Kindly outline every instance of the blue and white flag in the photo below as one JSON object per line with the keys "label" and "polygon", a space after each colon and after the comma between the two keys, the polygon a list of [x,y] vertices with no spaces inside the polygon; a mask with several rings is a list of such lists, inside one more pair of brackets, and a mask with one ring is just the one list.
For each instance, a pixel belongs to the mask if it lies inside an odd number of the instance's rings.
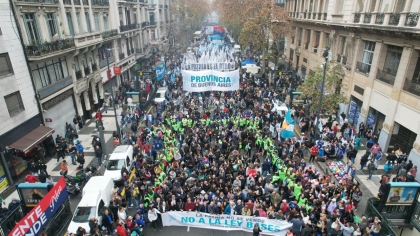
{"label": "blue and white flag", "polygon": [[157,81],[163,80],[162,79],[166,72],[165,71],[165,63],[163,63],[159,66],[156,66],[156,71]]}
{"label": "blue and white flag", "polygon": [[290,110],[288,110],[288,112],[286,114],[285,121],[283,122],[281,136],[283,138],[291,138],[295,137],[294,132],[294,120],[292,119]]}

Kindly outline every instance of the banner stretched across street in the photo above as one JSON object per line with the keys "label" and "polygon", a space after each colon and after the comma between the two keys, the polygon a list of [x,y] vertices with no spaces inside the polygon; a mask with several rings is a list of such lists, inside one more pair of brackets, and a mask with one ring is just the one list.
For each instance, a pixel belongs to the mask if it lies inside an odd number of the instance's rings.
{"label": "banner stretched across street", "polygon": [[183,90],[186,91],[193,92],[216,91],[228,91],[239,90],[240,84],[239,74],[239,70],[232,71],[228,72],[221,72],[212,70],[194,71],[182,70],[183,82]]}
{"label": "banner stretched across street", "polygon": [[252,232],[254,225],[258,223],[263,235],[272,235],[281,236],[285,235],[288,229],[291,228],[292,224],[285,221],[268,219],[264,217],[258,217],[235,215],[215,215],[204,213],[171,211],[164,214],[162,214],[162,220],[163,226],[188,226],[193,227],[215,229],[217,230],[234,231],[240,230],[248,232]]}

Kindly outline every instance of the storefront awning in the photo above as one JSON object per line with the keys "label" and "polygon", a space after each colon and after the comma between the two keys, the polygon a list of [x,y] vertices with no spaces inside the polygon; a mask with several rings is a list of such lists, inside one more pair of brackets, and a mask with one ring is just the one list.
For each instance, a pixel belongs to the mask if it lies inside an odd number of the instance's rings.
{"label": "storefront awning", "polygon": [[9,146],[11,148],[25,152],[25,153],[29,151],[34,147],[46,139],[46,138],[54,133],[54,129],[44,126],[40,126],[35,129],[20,139]]}

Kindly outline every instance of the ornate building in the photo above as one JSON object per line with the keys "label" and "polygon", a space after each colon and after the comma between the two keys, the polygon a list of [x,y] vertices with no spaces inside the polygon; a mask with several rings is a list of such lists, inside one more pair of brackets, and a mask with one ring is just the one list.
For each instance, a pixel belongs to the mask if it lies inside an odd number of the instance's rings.
{"label": "ornate building", "polygon": [[420,159],[420,94],[420,35],[419,12],[420,0],[333,0],[287,0],[285,8],[293,19],[294,35],[288,38],[286,44],[286,61],[293,66],[303,78],[324,61],[322,57],[323,48],[330,47],[332,65],[341,65],[345,71],[340,91],[350,97],[351,103],[347,105],[342,105],[340,110],[347,114],[348,121],[357,127],[362,122],[373,128],[375,133],[379,133],[379,143],[385,151],[389,148],[401,147],[404,152],[408,153],[415,164],[420,165]]}

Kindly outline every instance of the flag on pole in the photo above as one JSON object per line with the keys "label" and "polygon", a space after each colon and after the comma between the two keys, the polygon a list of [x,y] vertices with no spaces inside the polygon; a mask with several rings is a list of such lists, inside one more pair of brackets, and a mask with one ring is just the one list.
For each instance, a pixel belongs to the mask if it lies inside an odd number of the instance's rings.
{"label": "flag on pole", "polygon": [[[290,108],[286,114],[285,120],[282,127],[283,131],[281,133],[281,137],[284,138],[292,138],[295,136],[294,133],[294,120],[292,119],[290,110]],[[287,124],[284,124],[285,123]]]}

